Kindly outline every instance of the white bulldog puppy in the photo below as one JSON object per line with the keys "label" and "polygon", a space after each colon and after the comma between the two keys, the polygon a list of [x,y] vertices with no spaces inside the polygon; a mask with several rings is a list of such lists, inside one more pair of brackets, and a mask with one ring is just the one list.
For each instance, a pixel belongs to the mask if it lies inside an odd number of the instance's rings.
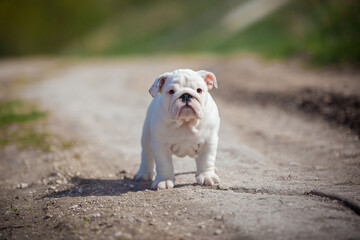
{"label": "white bulldog puppy", "polygon": [[148,109],[143,129],[141,142],[142,148],[140,168],[134,178],[136,180],[152,181],[155,173],[154,170],[156,164],[156,176],[152,184],[152,189],[158,189],[173,188],[175,181],[174,170],[172,156],[175,155],[181,157],[189,156],[195,159],[197,168],[196,177],[197,183],[203,185],[211,185],[220,183],[219,177],[215,174],[215,164],[218,142],[218,135],[220,120],[217,107],[209,92],[213,87],[217,88],[217,83],[215,75],[210,72],[202,70],[197,72],[189,69],[180,69],[172,72],[168,72],[161,75],[154,82],[149,91],[153,99]]}

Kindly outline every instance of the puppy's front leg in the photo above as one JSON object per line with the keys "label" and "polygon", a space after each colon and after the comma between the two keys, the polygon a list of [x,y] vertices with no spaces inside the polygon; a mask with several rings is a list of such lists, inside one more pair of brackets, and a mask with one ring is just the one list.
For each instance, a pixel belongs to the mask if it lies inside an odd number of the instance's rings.
{"label": "puppy's front leg", "polygon": [[154,189],[158,189],[173,188],[175,180],[173,163],[172,158],[172,154],[167,150],[165,146],[153,145],[153,151],[155,160],[156,168],[156,172],[157,174],[155,179],[152,184],[151,188]]}
{"label": "puppy's front leg", "polygon": [[141,142],[142,149],[141,158],[141,164],[139,169],[137,173],[134,177],[134,180],[138,181],[142,180],[147,181],[151,181],[153,180],[154,172],[154,160],[152,150],[151,142],[149,124],[148,126],[148,121],[145,121],[145,123],[143,129],[142,137]]}
{"label": "puppy's front leg", "polygon": [[217,136],[212,139],[211,138],[211,142],[205,142],[201,152],[196,159],[197,171],[195,176],[196,176],[197,183],[201,185],[212,185],[220,183],[220,179],[219,178],[215,172],[215,165],[217,149],[218,142],[218,138]]}

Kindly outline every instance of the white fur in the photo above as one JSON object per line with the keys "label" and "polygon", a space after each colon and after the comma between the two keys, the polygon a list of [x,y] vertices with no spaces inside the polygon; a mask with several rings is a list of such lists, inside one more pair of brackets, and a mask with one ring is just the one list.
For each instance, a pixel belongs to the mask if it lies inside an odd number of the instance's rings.
{"label": "white fur", "polygon": [[[154,98],[149,106],[144,124],[141,142],[142,148],[140,168],[134,178],[138,180],[152,181],[155,174],[154,170],[156,164],[156,177],[152,184],[152,189],[157,189],[170,188],[174,187],[175,180],[172,156],[175,155],[179,157],[189,156],[195,158],[197,167],[196,178],[198,184],[212,185],[221,182],[215,172],[215,164],[218,141],[218,135],[220,120],[217,107],[208,91],[214,86],[217,87],[217,83],[214,74],[203,70],[196,72],[189,69],[180,69],[169,73],[164,73],[157,78],[149,91]],[[184,107],[185,102],[182,102],[180,96],[185,93],[189,93],[192,97],[188,107]],[[197,89],[202,89],[201,93],[197,93]],[[175,94],[170,94],[169,90],[173,90]]]}

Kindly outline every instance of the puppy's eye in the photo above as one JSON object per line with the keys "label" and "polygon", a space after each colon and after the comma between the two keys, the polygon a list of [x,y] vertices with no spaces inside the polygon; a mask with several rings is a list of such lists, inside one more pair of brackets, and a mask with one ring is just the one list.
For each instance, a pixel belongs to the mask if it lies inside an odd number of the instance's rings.
{"label": "puppy's eye", "polygon": [[168,94],[169,93],[171,95],[172,95],[176,92],[173,90],[169,90]]}
{"label": "puppy's eye", "polygon": [[202,93],[202,89],[198,88],[197,91],[197,93]]}

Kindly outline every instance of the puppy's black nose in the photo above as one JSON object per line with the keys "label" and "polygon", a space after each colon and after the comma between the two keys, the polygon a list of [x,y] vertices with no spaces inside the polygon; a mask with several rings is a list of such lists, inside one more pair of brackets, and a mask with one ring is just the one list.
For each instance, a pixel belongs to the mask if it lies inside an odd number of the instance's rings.
{"label": "puppy's black nose", "polygon": [[190,102],[190,101],[192,97],[190,94],[184,93],[186,94],[181,95],[181,97],[180,97],[182,100],[182,102]]}

